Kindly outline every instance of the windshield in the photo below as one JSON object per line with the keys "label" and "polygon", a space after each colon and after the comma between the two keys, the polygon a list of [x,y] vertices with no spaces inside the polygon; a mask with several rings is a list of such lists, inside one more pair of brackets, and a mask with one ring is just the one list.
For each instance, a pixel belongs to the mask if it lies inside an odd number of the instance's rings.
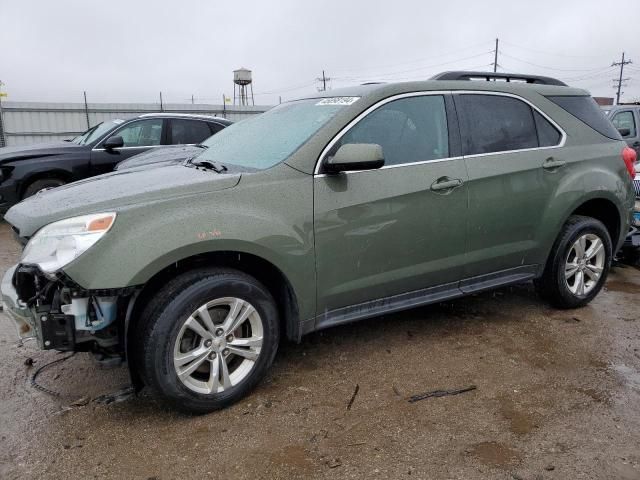
{"label": "windshield", "polygon": [[89,144],[98,139],[107,132],[111,130],[117,126],[123,123],[123,120],[116,119],[100,123],[92,127],[80,135],[74,138],[71,142],[81,145]]}
{"label": "windshield", "polygon": [[332,98],[299,100],[282,104],[264,113],[231,125],[203,142],[208,148],[196,157],[198,162],[207,161],[258,169],[267,169],[285,160],[334,116],[340,110],[357,101],[359,97],[334,97]]}

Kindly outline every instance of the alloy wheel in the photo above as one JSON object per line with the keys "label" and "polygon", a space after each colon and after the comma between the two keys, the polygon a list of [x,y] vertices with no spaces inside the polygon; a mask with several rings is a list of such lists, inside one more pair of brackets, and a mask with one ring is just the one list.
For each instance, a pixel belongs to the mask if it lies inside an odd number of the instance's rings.
{"label": "alloy wheel", "polygon": [[566,260],[565,267],[565,282],[572,294],[579,296],[585,296],[596,286],[603,272],[606,258],[604,244],[601,238],[594,234],[589,233],[582,235],[577,239],[569,250]]}
{"label": "alloy wheel", "polygon": [[205,394],[213,394],[223,392],[243,381],[252,370],[261,352],[263,341],[263,322],[257,310],[247,301],[233,297],[225,297],[210,301],[200,307],[185,320],[178,334],[174,345],[173,364],[178,378],[186,387],[195,392]]}

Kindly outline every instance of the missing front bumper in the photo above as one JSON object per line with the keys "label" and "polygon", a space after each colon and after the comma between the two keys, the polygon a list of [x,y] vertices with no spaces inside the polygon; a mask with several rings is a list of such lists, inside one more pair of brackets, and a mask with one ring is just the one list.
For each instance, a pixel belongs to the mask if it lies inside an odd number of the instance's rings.
{"label": "missing front bumper", "polygon": [[4,276],[0,285],[0,293],[4,312],[9,319],[14,323],[17,330],[18,337],[22,339],[38,337],[38,333],[32,312],[24,303],[20,301],[17,293],[12,281],[17,265],[7,271]]}

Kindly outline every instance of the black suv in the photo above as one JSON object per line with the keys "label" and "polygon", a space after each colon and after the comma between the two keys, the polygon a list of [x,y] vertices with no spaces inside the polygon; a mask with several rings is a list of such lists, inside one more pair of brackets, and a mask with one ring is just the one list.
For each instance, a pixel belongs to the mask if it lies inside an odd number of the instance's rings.
{"label": "black suv", "polygon": [[0,148],[0,213],[4,213],[9,207],[41,190],[58,186],[88,177],[112,171],[114,166],[119,162],[149,149],[165,145],[188,144],[197,144],[226,127],[232,122],[225,119],[205,115],[150,113],[126,120],[109,120],[97,125],[70,141],[15,147]]}

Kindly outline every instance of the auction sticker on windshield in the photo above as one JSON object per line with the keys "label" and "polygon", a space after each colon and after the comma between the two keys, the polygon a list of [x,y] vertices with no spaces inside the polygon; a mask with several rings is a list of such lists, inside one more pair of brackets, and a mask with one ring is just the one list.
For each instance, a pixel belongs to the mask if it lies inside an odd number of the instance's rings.
{"label": "auction sticker on windshield", "polygon": [[351,105],[357,101],[361,97],[329,97],[331,98],[326,98],[316,103],[316,106],[326,105],[337,106],[335,105],[346,106]]}

